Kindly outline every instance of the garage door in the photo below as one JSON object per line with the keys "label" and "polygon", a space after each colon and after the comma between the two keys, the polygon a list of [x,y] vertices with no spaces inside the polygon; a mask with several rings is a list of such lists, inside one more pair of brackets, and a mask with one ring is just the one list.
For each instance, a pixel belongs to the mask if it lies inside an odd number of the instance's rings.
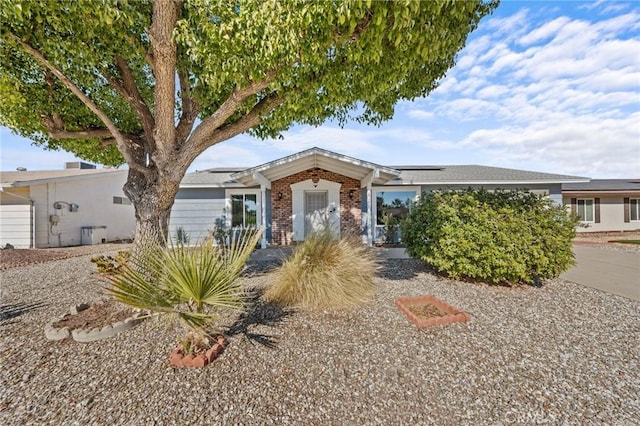
{"label": "garage door", "polygon": [[30,248],[32,239],[32,218],[30,205],[0,205],[0,246],[3,247],[7,244],[10,244],[16,248]]}

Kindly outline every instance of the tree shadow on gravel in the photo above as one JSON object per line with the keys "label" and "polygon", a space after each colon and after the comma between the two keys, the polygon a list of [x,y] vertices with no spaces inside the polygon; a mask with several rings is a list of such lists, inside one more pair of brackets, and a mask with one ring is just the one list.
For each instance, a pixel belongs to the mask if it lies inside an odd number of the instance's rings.
{"label": "tree shadow on gravel", "polygon": [[416,277],[420,273],[426,273],[433,272],[433,269],[428,266],[425,262],[414,259],[387,259],[379,262],[379,268],[376,274],[379,277],[388,280],[408,280]]}
{"label": "tree shadow on gravel", "polygon": [[269,335],[251,332],[250,328],[261,325],[273,327],[280,323],[294,312],[292,309],[286,308],[274,303],[264,301],[261,297],[264,291],[263,289],[254,289],[248,299],[247,304],[247,310],[238,316],[235,322],[226,329],[225,334],[228,336],[243,335],[252,343],[260,344],[268,348],[273,349],[277,347],[277,342],[275,337]]}
{"label": "tree shadow on gravel", "polygon": [[3,326],[15,323],[14,319],[20,316],[37,309],[47,306],[45,303],[39,302],[35,302],[33,303],[20,303],[8,304],[0,306],[0,326]]}
{"label": "tree shadow on gravel", "polygon": [[246,267],[242,272],[242,276],[249,278],[264,275],[270,273],[282,265],[282,260],[269,260],[267,261],[253,261],[247,262]]}

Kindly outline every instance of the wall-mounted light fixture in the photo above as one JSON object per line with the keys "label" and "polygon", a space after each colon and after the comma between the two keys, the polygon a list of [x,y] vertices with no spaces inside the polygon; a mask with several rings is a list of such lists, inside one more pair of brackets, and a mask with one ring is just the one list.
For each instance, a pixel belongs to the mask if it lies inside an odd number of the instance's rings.
{"label": "wall-mounted light fixture", "polygon": [[350,191],[349,189],[348,196],[350,200],[353,200],[355,196],[355,191],[356,190],[352,189]]}
{"label": "wall-mounted light fixture", "polygon": [[278,200],[282,200],[283,198],[283,193],[281,192],[279,192],[277,196],[278,196]]}

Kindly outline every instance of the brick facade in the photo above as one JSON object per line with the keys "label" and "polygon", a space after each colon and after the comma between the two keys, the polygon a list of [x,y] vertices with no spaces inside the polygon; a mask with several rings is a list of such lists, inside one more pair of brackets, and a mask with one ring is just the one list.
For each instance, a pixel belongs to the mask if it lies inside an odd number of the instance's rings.
{"label": "brick facade", "polygon": [[[359,236],[361,229],[361,200],[360,181],[352,178],[329,171],[317,168],[313,168],[271,182],[272,230],[272,245],[287,245],[292,244],[293,231],[292,214],[292,191],[290,185],[311,179],[315,182],[320,179],[340,183],[340,231],[343,236],[352,233]],[[348,197],[351,191],[352,199]],[[278,197],[281,192],[282,200]]]}

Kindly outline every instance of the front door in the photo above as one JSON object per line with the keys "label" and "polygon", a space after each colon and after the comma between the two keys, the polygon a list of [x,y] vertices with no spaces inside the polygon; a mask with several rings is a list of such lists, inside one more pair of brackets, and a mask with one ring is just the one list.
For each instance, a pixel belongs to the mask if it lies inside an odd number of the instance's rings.
{"label": "front door", "polygon": [[325,229],[328,224],[327,205],[328,207],[328,195],[327,191],[304,191],[305,226],[304,233],[305,237],[314,232],[320,232]]}

